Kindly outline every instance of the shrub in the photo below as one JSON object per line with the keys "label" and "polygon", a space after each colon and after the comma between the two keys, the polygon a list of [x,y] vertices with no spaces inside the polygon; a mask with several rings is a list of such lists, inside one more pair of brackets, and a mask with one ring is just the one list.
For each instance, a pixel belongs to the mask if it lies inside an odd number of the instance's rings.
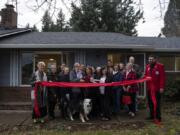
{"label": "shrub", "polygon": [[179,96],[180,94],[180,81],[172,80],[168,80],[166,84],[166,85],[164,93],[165,98],[171,99]]}

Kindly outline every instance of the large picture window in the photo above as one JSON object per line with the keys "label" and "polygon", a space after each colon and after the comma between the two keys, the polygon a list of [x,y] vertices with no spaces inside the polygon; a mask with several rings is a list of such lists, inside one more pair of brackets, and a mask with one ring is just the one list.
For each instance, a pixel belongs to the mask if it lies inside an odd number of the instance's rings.
{"label": "large picture window", "polygon": [[33,54],[31,53],[22,53],[22,59],[21,66],[22,64],[21,70],[22,68],[21,73],[22,73],[21,78],[22,81],[21,82],[22,85],[26,85],[30,84],[30,80],[33,72]]}
{"label": "large picture window", "polygon": [[159,56],[159,62],[164,64],[165,70],[168,71],[175,71],[175,57],[173,56]]}
{"label": "large picture window", "polygon": [[175,67],[176,71],[180,71],[180,57],[176,57],[175,60]]}

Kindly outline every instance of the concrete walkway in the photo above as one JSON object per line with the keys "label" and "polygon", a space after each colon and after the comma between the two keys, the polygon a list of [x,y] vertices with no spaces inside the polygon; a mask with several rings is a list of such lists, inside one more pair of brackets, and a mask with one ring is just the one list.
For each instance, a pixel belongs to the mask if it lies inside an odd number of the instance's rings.
{"label": "concrete walkway", "polygon": [[[12,126],[21,125],[32,125],[31,112],[31,111],[13,110],[0,110],[0,125],[8,125]],[[118,123],[119,122],[128,122],[141,121],[145,121],[146,114],[147,114],[146,110],[142,110],[138,112],[135,118],[131,118],[124,112],[120,112],[122,113],[117,116],[113,116],[112,120],[111,121],[107,121],[111,123],[112,122]],[[48,121],[47,119],[47,124],[50,123],[81,123],[79,119],[77,117],[74,122],[68,121],[69,120],[64,120],[58,116],[59,112],[56,112],[56,116],[57,116],[55,120],[51,121]],[[99,119],[101,118],[91,118],[91,120],[86,123],[90,123],[103,122]]]}

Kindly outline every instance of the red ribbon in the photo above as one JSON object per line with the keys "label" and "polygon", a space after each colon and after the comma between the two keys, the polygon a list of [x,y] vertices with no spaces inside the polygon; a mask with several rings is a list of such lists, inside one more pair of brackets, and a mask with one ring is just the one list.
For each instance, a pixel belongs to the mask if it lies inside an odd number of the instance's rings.
{"label": "red ribbon", "polygon": [[37,82],[35,83],[34,92],[35,93],[34,108],[35,113],[37,116],[41,116],[40,115],[39,107],[37,97],[38,86],[51,87],[69,87],[73,88],[71,87],[86,88],[95,87],[106,86],[104,87],[110,86],[108,87],[117,86],[123,86],[135,84],[140,83],[147,81],[150,81],[151,79],[151,77],[145,76],[144,78],[136,80],[128,80],[119,82],[105,83],[80,83],[64,82]]}
{"label": "red ribbon", "polygon": [[37,91],[38,93],[38,83],[36,83],[34,89],[34,98],[35,96],[34,103],[34,112],[37,117],[40,117],[40,112],[37,98],[38,94]]}
{"label": "red ribbon", "polygon": [[154,84],[152,80],[150,82],[150,91],[149,89],[151,99],[153,104],[153,114],[156,121],[157,108],[157,106],[156,93],[157,91]]}

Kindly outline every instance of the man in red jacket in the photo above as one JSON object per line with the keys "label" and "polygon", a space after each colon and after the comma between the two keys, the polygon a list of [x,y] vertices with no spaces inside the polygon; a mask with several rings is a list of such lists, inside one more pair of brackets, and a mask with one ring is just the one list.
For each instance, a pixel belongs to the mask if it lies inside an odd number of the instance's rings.
{"label": "man in red jacket", "polygon": [[165,76],[164,65],[160,63],[157,62],[156,56],[151,55],[148,60],[149,62],[150,63],[146,66],[145,75],[148,76],[152,77],[152,80],[148,82],[147,83],[147,90],[148,104],[150,112],[150,117],[149,115],[148,119],[154,119],[154,122],[157,123],[161,122],[161,112],[160,107],[161,93],[163,93],[165,85]]}

